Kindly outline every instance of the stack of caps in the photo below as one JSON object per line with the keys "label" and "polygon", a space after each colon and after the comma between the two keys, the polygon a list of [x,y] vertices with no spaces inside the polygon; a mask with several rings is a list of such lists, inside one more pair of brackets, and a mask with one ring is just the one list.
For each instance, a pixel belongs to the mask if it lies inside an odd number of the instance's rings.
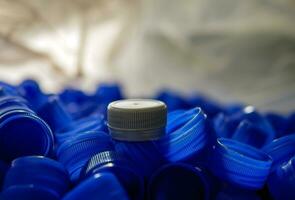
{"label": "stack of caps", "polygon": [[36,81],[27,80],[15,86],[0,82],[0,183],[2,187],[0,200],[41,200],[112,199],[148,200],[195,199],[282,199],[291,200],[295,199],[295,122],[295,113],[286,116],[276,113],[261,114],[252,107],[246,107],[239,103],[224,105],[202,95],[184,96],[172,91],[163,91],[156,98],[163,101],[145,99],[132,99],[109,102],[123,98],[119,85],[103,84],[91,95],[79,90],[69,88],[56,95],[43,93]]}
{"label": "stack of caps", "polygon": [[24,99],[13,92],[8,88],[0,88],[0,159],[7,161],[10,161],[20,156],[31,155],[48,155],[51,153],[53,146],[53,135],[49,127],[46,122],[36,115],[36,114],[29,106],[28,102]]}
{"label": "stack of caps", "polygon": [[3,186],[2,198],[5,200],[14,199],[12,200],[25,199],[36,199],[37,195],[42,200],[44,196],[53,197],[53,199],[59,199],[69,190],[70,186],[70,182],[68,174],[64,167],[58,162],[51,159],[40,156],[27,156],[25,157],[21,157],[16,159],[12,162],[11,166],[6,175]]}
{"label": "stack of caps", "polygon": [[81,171],[84,167],[87,162],[91,157],[100,152],[106,151],[113,150],[113,145],[111,139],[108,134],[100,131],[92,131],[84,134],[78,135],[68,140],[58,147],[57,152],[57,157],[59,161],[63,164],[68,171],[70,176],[71,181],[76,184],[80,181],[80,177]]}
{"label": "stack of caps", "polygon": [[142,99],[130,99],[128,100],[122,100],[111,103],[108,107],[108,123],[109,131],[115,143],[115,149],[121,154],[127,157],[133,164],[137,166],[136,169],[139,173],[145,176],[150,176],[152,172],[162,164],[164,158],[161,154],[159,147],[156,141],[160,139],[165,134],[166,118],[166,105],[162,102],[154,100]]}

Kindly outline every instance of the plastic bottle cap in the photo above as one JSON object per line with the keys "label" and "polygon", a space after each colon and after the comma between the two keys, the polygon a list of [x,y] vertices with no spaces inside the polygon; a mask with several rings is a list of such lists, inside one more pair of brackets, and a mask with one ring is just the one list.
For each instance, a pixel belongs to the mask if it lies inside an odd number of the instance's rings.
{"label": "plastic bottle cap", "polygon": [[46,156],[50,154],[53,147],[54,141],[53,135],[48,125],[40,118],[33,113],[23,110],[18,109],[7,112],[0,117],[0,156],[2,160],[10,161],[18,157],[28,155],[42,155]]}
{"label": "plastic bottle cap", "polygon": [[184,199],[189,200],[202,199],[204,200],[209,199],[210,193],[210,185],[208,181],[207,176],[200,168],[194,167],[190,165],[179,163],[172,163],[174,164],[169,164],[162,167],[157,171],[154,174],[151,178],[148,185],[148,196],[150,200],[173,200]]}
{"label": "plastic bottle cap", "polygon": [[95,155],[90,159],[86,165],[85,174],[87,174],[91,173],[94,168],[100,167],[108,163],[116,162],[121,159],[115,151],[104,151]]}
{"label": "plastic bottle cap", "polygon": [[38,115],[43,118],[42,119],[46,121],[51,128],[54,133],[58,131],[72,123],[73,121],[70,115],[64,108],[58,96],[52,95],[53,96],[49,96],[47,102],[43,104],[43,106],[39,108]]}
{"label": "plastic bottle cap", "polygon": [[87,179],[80,184],[68,193],[67,193],[63,199],[64,200],[80,200],[82,199],[93,200],[102,199],[100,200],[113,199],[127,200],[129,199],[126,192],[116,177],[111,173],[100,173],[102,174],[97,174]]}
{"label": "plastic bottle cap", "polygon": [[46,200],[56,200],[60,199],[58,195],[53,191],[48,188],[42,187],[43,186],[31,185],[15,185],[17,186],[12,186],[3,191],[0,195],[0,199],[3,200],[35,200],[39,199]]}
{"label": "plastic bottle cap", "polygon": [[3,161],[1,159],[0,161],[0,188],[2,188],[2,182],[4,178],[8,168],[9,168],[9,165]]}
{"label": "plastic bottle cap", "polygon": [[80,134],[68,140],[59,146],[57,150],[57,157],[60,162],[64,164],[69,173],[72,182],[77,183],[80,179],[81,171],[89,159],[96,154],[103,151],[113,150],[113,145],[110,136],[106,133],[99,131],[89,131],[84,134]]}
{"label": "plastic bottle cap", "polygon": [[97,154],[91,158],[85,166],[85,169],[83,170],[84,178],[88,178],[98,173],[105,173],[105,172],[114,174],[125,189],[131,199],[139,200],[143,199],[144,193],[144,181],[142,176],[135,172],[134,167],[126,158],[114,151],[105,151]]}
{"label": "plastic bottle cap", "polygon": [[295,156],[295,134],[291,134],[274,140],[263,148],[262,150],[266,153],[273,159],[273,163],[271,167],[271,172],[275,171],[282,163],[287,162],[294,154]]}
{"label": "plastic bottle cap", "polygon": [[165,155],[166,159],[172,162],[176,162],[183,161],[196,156],[202,149],[204,149],[208,141],[208,135],[205,128],[205,124],[206,116],[200,108],[194,108],[189,110],[180,112],[179,111],[175,111],[168,114],[168,121],[166,131],[166,135],[159,140],[159,145],[163,154]]}
{"label": "plastic bottle cap", "polygon": [[238,187],[249,189],[261,189],[263,186],[270,172],[270,168],[272,164],[272,159],[264,152],[249,145],[241,143],[235,140],[224,138],[218,138],[216,144],[213,148],[212,156],[210,159],[210,164],[211,170],[216,176],[225,181],[229,182]]}
{"label": "plastic bottle cap", "polygon": [[5,180],[3,185],[3,189],[6,189],[16,185],[35,185],[42,186],[46,188],[49,188],[61,197],[69,188],[70,182],[68,174],[66,170],[61,163],[46,157],[40,156],[23,156],[25,157],[20,157],[11,162],[11,166],[6,175]]}
{"label": "plastic bottle cap", "polygon": [[91,116],[83,118],[79,120],[74,121],[70,124],[61,130],[55,133],[56,142],[59,144],[61,144],[67,140],[68,140],[80,134],[85,134],[85,132],[96,131],[105,131],[105,133],[107,129],[105,120],[103,115],[93,115],[95,116]]}
{"label": "plastic bottle cap", "polygon": [[121,100],[113,102],[108,105],[108,126],[111,134],[113,138],[118,140],[133,141],[139,141],[154,140],[159,138],[165,134],[165,130],[167,114],[167,107],[163,102],[155,100],[147,99],[130,99],[128,100]]}
{"label": "plastic bottle cap", "polygon": [[267,186],[268,184],[268,189],[273,199],[278,200],[283,199],[292,200],[290,199],[295,199],[295,156],[293,156],[290,160],[284,163],[277,167],[275,171],[268,177],[268,181]]}

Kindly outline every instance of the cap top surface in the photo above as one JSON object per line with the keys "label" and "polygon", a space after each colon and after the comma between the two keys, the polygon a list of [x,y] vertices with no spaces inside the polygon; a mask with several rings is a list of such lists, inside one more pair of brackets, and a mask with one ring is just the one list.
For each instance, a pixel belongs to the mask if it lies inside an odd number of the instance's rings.
{"label": "cap top surface", "polygon": [[149,99],[130,99],[126,100],[121,100],[110,103],[108,108],[111,109],[118,109],[122,110],[131,111],[133,112],[137,110],[142,110],[140,111],[146,110],[148,111],[156,109],[165,109],[166,107],[166,106],[163,102],[155,100]]}

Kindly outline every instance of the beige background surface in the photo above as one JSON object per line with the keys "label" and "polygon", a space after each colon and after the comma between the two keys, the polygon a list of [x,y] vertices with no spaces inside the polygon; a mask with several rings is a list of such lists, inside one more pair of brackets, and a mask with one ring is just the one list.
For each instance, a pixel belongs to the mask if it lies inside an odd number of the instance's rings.
{"label": "beige background surface", "polygon": [[223,101],[241,101],[254,105],[263,110],[275,110],[285,112],[295,109],[295,3],[291,0],[264,0],[260,1],[250,0],[246,1],[228,0],[185,0],[181,1],[171,0],[75,0],[18,0],[8,1],[0,0],[0,80],[16,83],[25,78],[31,77],[39,80],[45,90],[56,91],[67,85],[71,85],[92,91],[96,83],[107,81],[118,81],[123,84],[125,92],[130,96],[151,95],[161,88],[173,88],[187,94],[191,91],[201,91]]}

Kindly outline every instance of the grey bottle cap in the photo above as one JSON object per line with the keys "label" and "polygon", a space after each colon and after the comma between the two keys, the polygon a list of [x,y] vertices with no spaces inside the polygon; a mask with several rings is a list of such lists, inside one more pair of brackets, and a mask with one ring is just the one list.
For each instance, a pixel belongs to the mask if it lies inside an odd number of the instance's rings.
{"label": "grey bottle cap", "polygon": [[113,102],[108,105],[108,125],[110,133],[113,138],[118,140],[131,141],[142,141],[153,140],[158,139],[165,134],[165,129],[167,118],[167,108],[165,103],[156,100],[146,99],[128,99],[126,100],[121,100]]}

